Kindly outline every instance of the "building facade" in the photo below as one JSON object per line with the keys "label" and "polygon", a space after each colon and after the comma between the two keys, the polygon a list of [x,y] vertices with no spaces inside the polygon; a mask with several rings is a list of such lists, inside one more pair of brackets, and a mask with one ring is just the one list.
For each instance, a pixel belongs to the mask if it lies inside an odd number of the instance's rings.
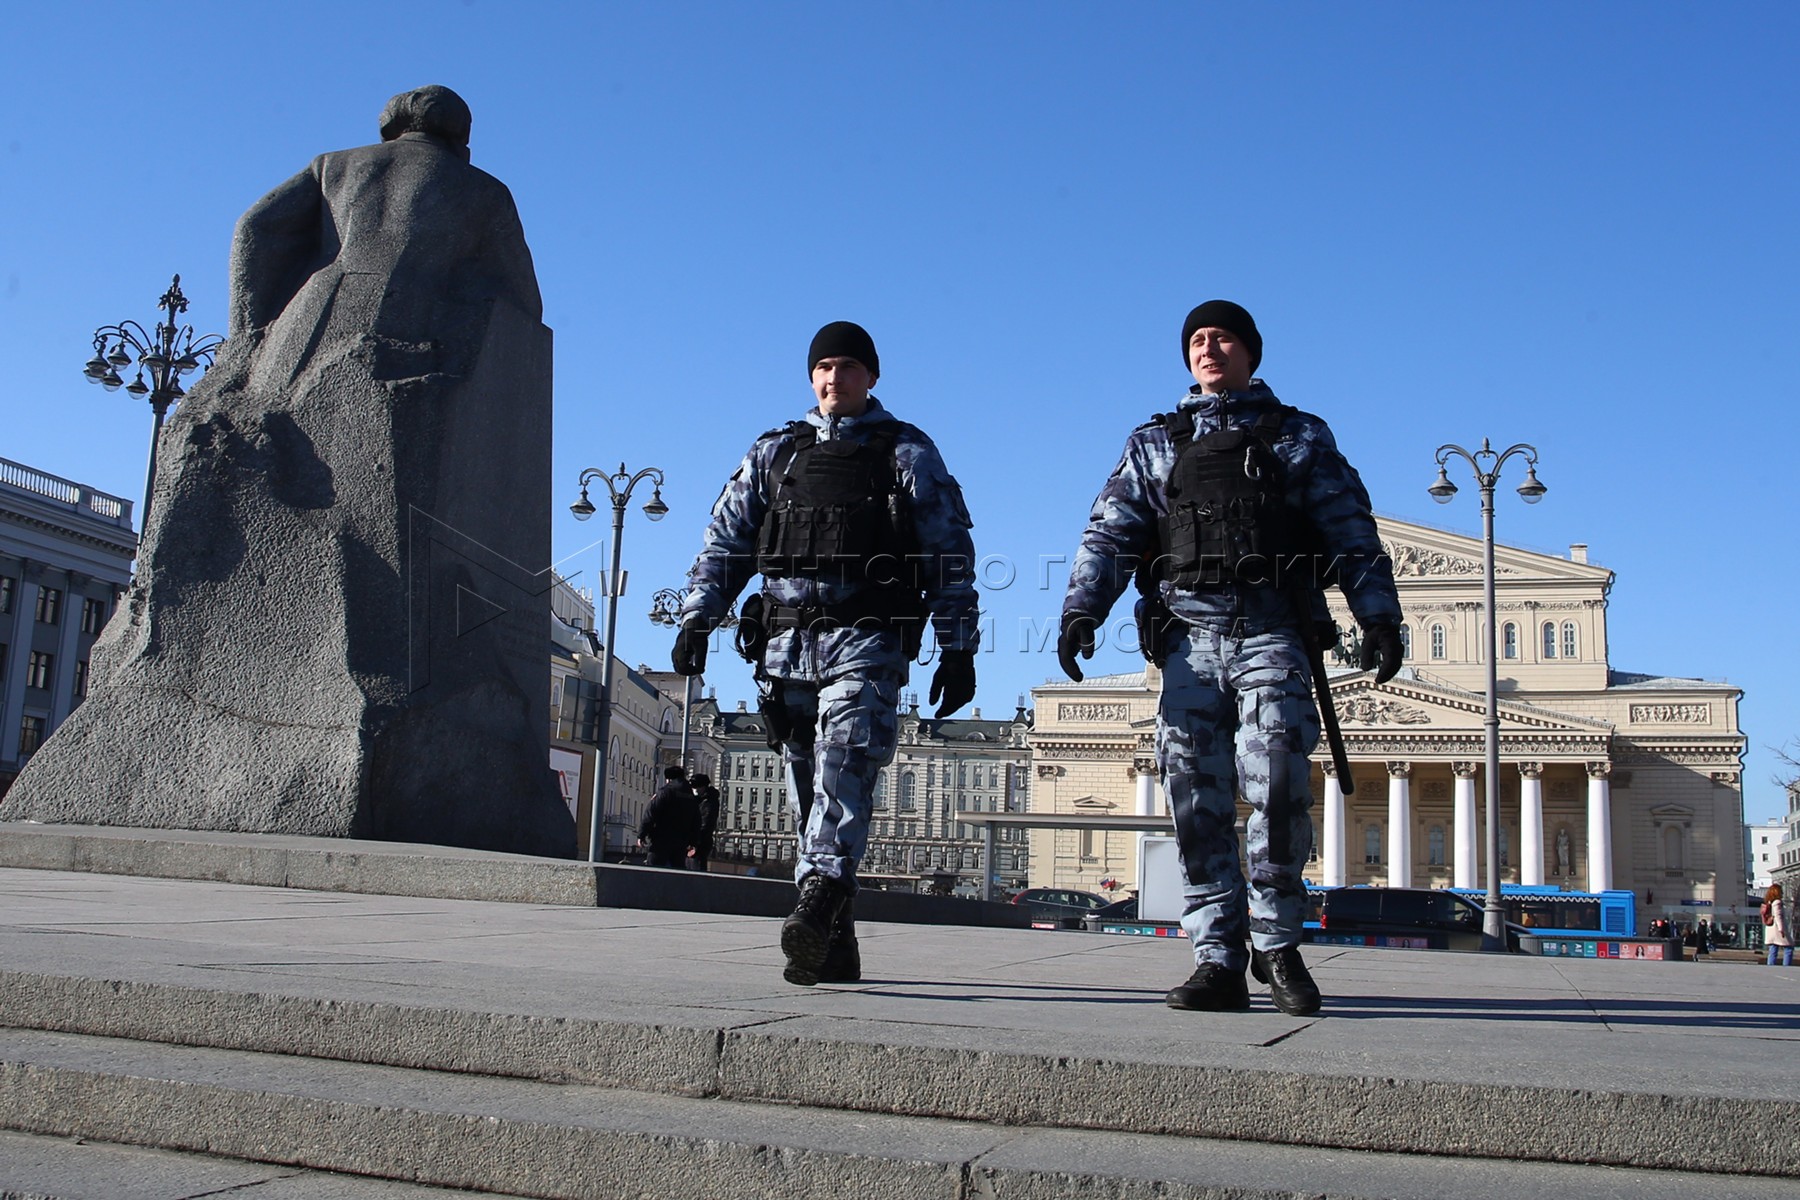
{"label": "building facade", "polygon": [[[900,714],[896,755],[877,779],[869,841],[858,875],[871,886],[928,887],[971,896],[979,894],[984,863],[980,830],[956,819],[959,812],[1026,812],[1030,791],[1027,742],[1032,717],[1021,705],[1010,720],[983,720],[977,707],[966,720],[923,718],[914,695]],[[710,699],[696,714],[697,734],[719,740],[721,807],[716,853],[720,858],[785,871],[795,862],[797,805],[791,805],[781,755],[768,747],[762,716],[740,700],[732,712],[721,712]],[[997,889],[1022,889],[1029,871],[1029,845],[1012,830],[1000,830],[993,867]]]}
{"label": "building facade", "polygon": [[132,528],[132,502],[9,460],[0,459],[0,796],[28,759],[86,695],[91,647],[128,586],[138,539]]}
{"label": "building facade", "polygon": [[[1654,916],[1740,929],[1744,921],[1739,689],[1725,683],[1613,670],[1608,658],[1606,615],[1614,577],[1577,545],[1567,558],[1508,547],[1496,547],[1501,876],[1504,882],[1635,892],[1641,929]],[[1388,518],[1378,520],[1402,596],[1407,666],[1379,689],[1371,673],[1352,669],[1353,644],[1329,671],[1356,787],[1349,793],[1331,769],[1323,740],[1314,757],[1316,855],[1306,874],[1318,885],[1485,886],[1485,630],[1480,540]],[[1034,689],[1040,720],[1031,740],[1042,811],[1134,810],[1146,793],[1165,811],[1152,774],[1157,671]],[[1093,887],[1106,873],[1136,869],[1108,843],[1085,857],[1069,833],[1045,831],[1033,883]],[[1355,628],[1335,593],[1334,616],[1347,631]]]}

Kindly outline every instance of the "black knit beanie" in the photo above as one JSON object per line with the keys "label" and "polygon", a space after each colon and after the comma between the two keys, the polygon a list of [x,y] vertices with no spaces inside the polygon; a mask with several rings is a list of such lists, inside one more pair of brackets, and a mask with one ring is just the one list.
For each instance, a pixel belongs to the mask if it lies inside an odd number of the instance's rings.
{"label": "black knit beanie", "polygon": [[807,368],[808,376],[819,361],[826,358],[841,357],[853,358],[864,365],[873,376],[880,376],[879,359],[871,336],[861,326],[849,321],[837,321],[826,325],[815,334],[808,352]]}
{"label": "black knit beanie", "polygon": [[1262,338],[1251,315],[1241,306],[1228,300],[1214,299],[1195,307],[1188,315],[1184,323],[1181,339],[1182,360],[1184,367],[1191,367],[1189,344],[1195,330],[1203,328],[1217,328],[1226,330],[1236,335],[1245,343],[1251,354],[1250,369],[1253,375],[1262,360],[1263,346]]}

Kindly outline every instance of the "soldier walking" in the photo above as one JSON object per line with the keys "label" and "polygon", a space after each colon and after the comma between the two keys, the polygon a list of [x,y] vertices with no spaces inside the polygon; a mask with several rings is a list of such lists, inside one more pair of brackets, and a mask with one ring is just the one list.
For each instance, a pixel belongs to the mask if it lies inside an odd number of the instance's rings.
{"label": "soldier walking", "polygon": [[860,979],[860,962],[851,909],[879,771],[895,754],[899,696],[929,620],[941,658],[928,695],[941,719],[973,699],[978,631],[970,520],[958,486],[930,439],[919,428],[895,418],[870,392],[881,370],[874,343],[862,326],[840,320],[819,329],[809,348],[807,367],[816,404],[804,417],[758,437],[716,502],[690,580],[673,655],[674,671],[687,677],[704,670],[709,636],[754,574],[762,574],[764,590],[746,600],[739,624],[738,646],[755,668],[770,745],[783,751],[789,804],[799,830],[796,907],[781,929],[787,981],[800,985]]}
{"label": "soldier walking", "polygon": [[[1185,881],[1182,926],[1193,942],[1196,970],[1165,997],[1170,1008],[1217,1011],[1249,1009],[1246,964],[1284,1013],[1316,1012],[1321,997],[1298,951],[1306,909],[1302,871],[1313,844],[1309,757],[1321,733],[1311,694],[1321,644],[1335,643],[1320,588],[1335,581],[1363,631],[1361,665],[1383,683],[1401,666],[1400,605],[1361,479],[1341,455],[1324,420],[1284,405],[1254,373],[1262,359],[1262,338],[1250,314],[1236,303],[1213,299],[1189,312],[1181,333],[1183,360],[1196,381],[1175,408],[1132,431],[1120,462],[1094,502],[1065,594],[1058,647],[1059,664],[1073,681],[1083,677],[1076,657],[1092,657],[1096,630],[1135,574],[1140,591],[1139,626],[1145,655],[1164,669],[1157,730],[1158,763],[1169,796]],[[1247,882],[1235,834],[1236,796],[1241,793],[1251,809],[1245,835],[1249,871]]]}

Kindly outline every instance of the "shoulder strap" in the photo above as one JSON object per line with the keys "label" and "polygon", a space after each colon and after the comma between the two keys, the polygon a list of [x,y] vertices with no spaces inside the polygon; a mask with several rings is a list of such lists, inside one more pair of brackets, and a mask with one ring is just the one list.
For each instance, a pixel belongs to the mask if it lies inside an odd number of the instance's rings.
{"label": "shoulder strap", "polygon": [[773,462],[772,477],[777,480],[786,476],[798,454],[813,445],[817,438],[817,430],[805,420],[796,420],[783,427],[781,431],[789,440],[788,448]]}
{"label": "shoulder strap", "polygon": [[1171,413],[1157,414],[1149,424],[1163,426],[1167,431],[1178,453],[1192,441],[1196,425],[1190,412],[1179,410]]}

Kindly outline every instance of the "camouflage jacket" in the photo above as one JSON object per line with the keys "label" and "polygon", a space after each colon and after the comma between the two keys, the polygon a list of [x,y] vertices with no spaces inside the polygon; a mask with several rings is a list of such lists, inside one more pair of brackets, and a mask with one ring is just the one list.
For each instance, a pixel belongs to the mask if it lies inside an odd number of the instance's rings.
{"label": "camouflage jacket", "polygon": [[[938,647],[976,650],[979,638],[971,523],[958,483],[949,473],[935,445],[921,430],[896,418],[871,395],[867,410],[858,417],[826,417],[815,407],[803,418],[817,430],[819,439],[865,439],[873,427],[891,423],[900,426],[894,449],[897,473],[918,556],[911,569],[919,582]],[[756,538],[771,498],[771,472],[792,440],[784,427],[766,432],[756,440],[714,504],[701,551],[689,573],[681,619],[714,627],[727,613],[756,570]],[[845,628],[809,633],[788,629],[774,633],[764,654],[762,666],[771,677],[805,681],[827,680],[854,670],[900,666],[900,637],[892,630]],[[842,604],[868,586],[858,581],[840,582],[791,577],[764,580],[764,592],[770,601],[793,608]]]}
{"label": "camouflage jacket", "polygon": [[[1313,524],[1326,554],[1340,561],[1341,590],[1360,625],[1397,624],[1402,620],[1390,562],[1379,540],[1368,495],[1358,475],[1339,452],[1327,423],[1312,414],[1290,411],[1272,448],[1287,468],[1285,501]],[[1176,449],[1166,428],[1152,421],[1135,429],[1128,439],[1121,460],[1095,500],[1072,569],[1063,607],[1103,621],[1130,581],[1136,562],[1153,560],[1159,550],[1159,519],[1168,511],[1164,487],[1175,465]],[[1163,580],[1159,586],[1171,613],[1191,624],[1222,630],[1241,617],[1253,628],[1265,629],[1293,623],[1290,598],[1276,587],[1229,584],[1189,592]],[[1280,402],[1259,379],[1247,391],[1220,396],[1200,393],[1196,386],[1181,398],[1179,409],[1193,414],[1196,438],[1223,428],[1250,424]]]}

